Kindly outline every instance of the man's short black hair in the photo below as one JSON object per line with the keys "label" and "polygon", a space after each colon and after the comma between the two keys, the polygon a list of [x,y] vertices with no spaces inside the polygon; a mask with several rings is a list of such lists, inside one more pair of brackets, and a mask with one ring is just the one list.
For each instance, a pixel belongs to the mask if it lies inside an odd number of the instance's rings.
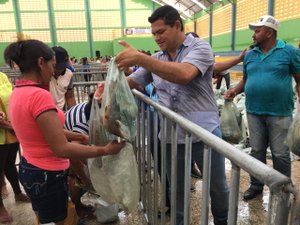
{"label": "man's short black hair", "polygon": [[183,31],[183,25],[182,20],[180,17],[180,15],[176,9],[171,6],[167,5],[165,5],[155,10],[152,15],[148,18],[148,22],[152,23],[151,24],[160,19],[162,19],[166,25],[170,25],[172,27],[174,26],[176,21],[179,20],[181,24],[181,31]]}

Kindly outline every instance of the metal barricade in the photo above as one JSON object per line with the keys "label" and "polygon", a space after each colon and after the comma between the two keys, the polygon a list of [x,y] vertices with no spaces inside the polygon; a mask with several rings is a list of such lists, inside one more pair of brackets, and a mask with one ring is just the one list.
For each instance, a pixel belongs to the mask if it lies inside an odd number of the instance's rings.
{"label": "metal barricade", "polygon": [[[223,140],[165,107],[160,105],[138,91],[133,89],[133,93],[137,99],[140,113],[137,118],[137,138],[136,142],[137,154],[137,159],[139,166],[139,172],[141,180],[141,197],[140,206],[143,211],[147,224],[166,224],[165,214],[162,213],[159,222],[157,218],[159,206],[163,212],[165,207],[166,173],[166,124],[167,120],[172,123],[171,135],[172,155],[171,188],[171,225],[175,225],[176,207],[176,183],[177,139],[177,130],[179,126],[186,132],[185,141],[185,162],[184,221],[184,225],[189,225],[190,212],[191,154],[192,145],[191,138],[191,134],[203,141],[206,147],[204,151],[203,175],[202,190],[201,225],[208,225],[209,206],[210,174],[211,148],[231,161],[232,166],[231,171],[228,221],[228,225],[237,225],[239,195],[240,173],[241,169],[255,177],[268,186],[270,190],[268,210],[266,220],[268,225],[287,225],[289,212],[291,203],[291,194],[296,194],[291,179],[236,148]],[[161,176],[159,179],[158,168],[158,153],[157,149],[158,141],[158,114],[160,119],[161,167]],[[153,132],[153,154],[151,154],[150,132]],[[150,113],[150,106],[153,106],[154,111]],[[152,121],[154,129],[150,129]],[[150,117],[153,112],[153,122]],[[151,170],[152,164],[153,160],[153,174]],[[152,175],[153,175],[153,184],[151,183]]]}
{"label": "metal barricade", "polygon": [[[90,67],[89,72],[83,72],[86,70],[82,65],[78,65],[74,66],[75,70],[73,73],[74,81],[75,82],[82,82],[97,81],[101,81],[106,79],[108,67],[107,65],[91,64],[91,69]],[[20,71],[12,69],[9,67],[0,67],[0,72],[2,72],[6,74],[9,78],[13,84],[15,84],[15,80],[20,78],[21,74]]]}
{"label": "metal barricade", "polygon": [[73,72],[74,77],[74,81],[77,82],[81,82],[96,81],[100,81],[105,80],[107,75],[107,71],[98,71],[92,72],[94,71],[87,72],[83,72],[75,71],[77,72]]}
{"label": "metal barricade", "polygon": [[107,75],[108,65],[104,65],[97,63],[92,63],[91,65],[90,63],[90,68],[84,68],[83,65],[74,65],[75,72],[73,73],[74,75],[74,80],[77,82],[97,81],[105,80]]}
{"label": "metal barricade", "polygon": [[95,92],[95,91],[97,88],[98,81],[92,81],[88,82],[75,82],[73,83],[74,87],[74,93],[77,104],[86,101],[88,101],[88,98],[89,94]]}

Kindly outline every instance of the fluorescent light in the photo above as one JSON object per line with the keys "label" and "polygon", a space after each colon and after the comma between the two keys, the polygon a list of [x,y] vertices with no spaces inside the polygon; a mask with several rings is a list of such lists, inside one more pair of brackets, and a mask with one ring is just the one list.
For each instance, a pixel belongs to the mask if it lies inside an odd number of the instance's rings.
{"label": "fluorescent light", "polygon": [[162,3],[157,1],[158,0],[151,0],[154,2],[162,6],[164,5]]}
{"label": "fluorescent light", "polygon": [[200,2],[196,0],[191,0],[191,1],[200,7],[205,10],[206,9],[208,8],[203,4]]}

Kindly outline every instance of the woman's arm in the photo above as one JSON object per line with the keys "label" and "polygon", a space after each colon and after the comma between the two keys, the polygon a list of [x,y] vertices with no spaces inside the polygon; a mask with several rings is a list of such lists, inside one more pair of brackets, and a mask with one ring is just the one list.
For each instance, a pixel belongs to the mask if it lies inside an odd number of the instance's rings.
{"label": "woman's arm", "polygon": [[64,132],[68,141],[75,141],[82,144],[87,144],[89,143],[89,139],[88,135],[83,134],[75,132],[74,132],[64,129]]}
{"label": "woman's arm", "polygon": [[60,122],[55,110],[50,110],[44,112],[38,116],[36,120],[38,124],[38,126],[47,142],[54,153],[57,157],[68,158],[80,158],[78,159],[87,158],[97,157],[99,156],[118,153],[123,148],[125,143],[110,142],[105,146],[91,146],[83,145],[76,143],[68,142],[66,137],[65,132]]}

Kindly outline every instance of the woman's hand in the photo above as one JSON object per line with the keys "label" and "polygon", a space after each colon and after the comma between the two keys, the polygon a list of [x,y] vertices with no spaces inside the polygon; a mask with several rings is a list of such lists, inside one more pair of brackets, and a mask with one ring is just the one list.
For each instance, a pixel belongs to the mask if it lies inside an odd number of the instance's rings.
{"label": "woman's hand", "polygon": [[0,112],[0,122],[3,122],[5,120],[6,116],[4,112]]}
{"label": "woman's hand", "polygon": [[95,98],[97,99],[99,104],[101,104],[102,100],[102,98],[104,90],[105,85],[105,81],[101,81],[97,83],[99,84],[98,85],[96,90],[94,94],[94,98]]}
{"label": "woman's hand", "polygon": [[112,141],[106,145],[105,148],[105,152],[108,154],[116,154],[120,152],[125,145],[125,142],[123,141],[119,143],[120,142],[114,141]]}

